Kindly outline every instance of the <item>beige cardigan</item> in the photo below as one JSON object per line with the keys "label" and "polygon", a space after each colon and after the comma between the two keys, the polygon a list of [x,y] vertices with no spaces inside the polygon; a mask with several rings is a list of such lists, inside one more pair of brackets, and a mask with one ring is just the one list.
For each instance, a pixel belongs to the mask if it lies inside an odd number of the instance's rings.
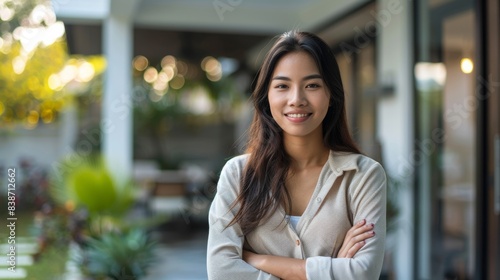
{"label": "beige cardigan", "polygon": [[[230,206],[238,195],[240,180],[248,155],[238,156],[228,161],[222,171],[218,184],[218,191],[211,206],[209,214],[209,230],[207,260],[208,279],[234,280],[277,279],[277,277],[256,269],[242,260],[242,248],[250,249],[256,253],[306,259],[306,271],[308,280],[347,279],[378,279],[381,271],[385,246],[386,222],[386,178],[384,170],[379,163],[363,155],[331,152],[328,160],[321,172],[313,194],[306,209],[298,222],[296,230],[284,220],[285,212],[281,207],[249,235],[243,236],[241,229],[237,224],[225,229],[236,213],[237,208],[230,210]],[[353,224],[365,218],[368,223],[374,223],[376,235],[368,240],[362,249],[352,258],[336,258],[346,233]]]}

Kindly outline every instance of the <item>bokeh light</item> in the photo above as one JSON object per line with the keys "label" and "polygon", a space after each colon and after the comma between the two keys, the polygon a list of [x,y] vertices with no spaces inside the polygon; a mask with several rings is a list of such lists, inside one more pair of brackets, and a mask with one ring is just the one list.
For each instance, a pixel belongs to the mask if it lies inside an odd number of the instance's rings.
{"label": "bokeh light", "polygon": [[141,55],[137,55],[133,60],[133,66],[135,70],[139,71],[143,71],[149,66],[149,62],[147,58]]}
{"label": "bokeh light", "polygon": [[59,77],[62,83],[65,84],[69,83],[71,80],[75,79],[78,73],[78,69],[76,65],[71,64],[67,64],[59,74]]}
{"label": "bokeh light", "polygon": [[463,73],[468,74],[472,73],[474,68],[473,61],[469,58],[462,58],[460,63],[461,69]]}
{"label": "bokeh light", "polygon": [[201,67],[206,73],[207,78],[211,81],[215,82],[220,80],[222,77],[222,68],[221,64],[218,60],[213,57],[209,56],[208,56],[203,59],[201,63]]}
{"label": "bokeh light", "polygon": [[37,111],[33,110],[31,110],[28,115],[27,118],[27,122],[30,124],[36,125],[38,123],[39,119],[39,113]]}
{"label": "bokeh light", "polygon": [[179,74],[180,75],[175,76],[170,82],[170,87],[177,90],[182,88],[183,87],[185,83],[185,80],[184,76]]}
{"label": "bokeh light", "polygon": [[52,110],[48,109],[46,109],[42,111],[41,116],[43,122],[46,123],[50,123],[52,122],[54,118],[54,114]]}
{"label": "bokeh light", "polygon": [[26,58],[25,58],[21,56],[18,56],[13,59],[12,64],[14,73],[18,74],[18,75],[23,73],[26,65]]}
{"label": "bokeh light", "polygon": [[177,74],[175,68],[170,65],[169,65],[162,69],[161,73],[165,73],[166,76],[168,81],[172,80],[175,75]]}
{"label": "bokeh light", "polygon": [[7,6],[5,5],[0,8],[0,18],[1,20],[6,22],[11,20],[15,14],[15,11]]}
{"label": "bokeh light", "polygon": [[178,73],[184,76],[187,74],[188,70],[188,66],[185,62],[181,61],[177,61],[176,65],[178,70]]}
{"label": "bokeh light", "polygon": [[144,80],[149,83],[153,83],[158,77],[158,73],[157,69],[153,67],[149,67],[144,73]]}
{"label": "bokeh light", "polygon": [[55,91],[58,91],[62,89],[63,88],[63,84],[58,74],[53,74],[49,76],[48,83],[49,88]]}
{"label": "bokeh light", "polygon": [[176,58],[171,55],[166,55],[161,61],[161,67],[164,68],[169,65],[175,67],[176,65]]}
{"label": "bokeh light", "polygon": [[76,77],[76,81],[83,82],[89,82],[94,77],[95,71],[95,70],[92,64],[88,62],[84,61],[82,61],[78,68],[78,71]]}

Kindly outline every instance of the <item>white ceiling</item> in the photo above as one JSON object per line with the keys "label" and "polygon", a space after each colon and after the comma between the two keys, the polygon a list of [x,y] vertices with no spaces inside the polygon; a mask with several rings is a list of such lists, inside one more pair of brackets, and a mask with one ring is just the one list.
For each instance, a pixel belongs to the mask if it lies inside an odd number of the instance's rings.
{"label": "white ceiling", "polygon": [[131,18],[136,26],[141,26],[161,29],[178,30],[191,30],[213,32],[230,32],[262,34],[277,34],[290,29],[310,30],[328,21],[335,19],[347,11],[370,0],[233,0],[52,0],[58,18],[68,23],[93,22],[98,23],[110,15],[126,16]]}
{"label": "white ceiling", "polygon": [[[359,25],[370,18],[369,13],[363,13],[348,22],[337,20],[350,11],[363,5],[366,9],[374,9],[372,5],[364,5],[371,0],[52,0],[53,5],[58,19],[72,25],[85,24],[94,24],[99,25],[108,17],[126,18],[137,27],[144,29],[154,29],[177,32],[192,31],[199,33],[216,34],[221,33],[272,37],[290,29],[319,32],[321,37],[329,42],[334,39],[337,41],[351,35],[354,26]],[[247,57],[248,64],[252,67],[261,59],[262,52],[268,48],[269,40],[264,40],[248,46]],[[325,28],[326,24],[336,21],[334,27]],[[229,49],[232,42],[223,42]]]}

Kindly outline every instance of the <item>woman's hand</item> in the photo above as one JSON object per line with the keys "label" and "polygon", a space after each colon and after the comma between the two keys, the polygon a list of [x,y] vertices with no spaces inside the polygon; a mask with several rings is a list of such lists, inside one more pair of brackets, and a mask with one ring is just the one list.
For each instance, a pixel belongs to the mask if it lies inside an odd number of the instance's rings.
{"label": "woman's hand", "polygon": [[374,236],[375,232],[373,231],[374,227],[373,223],[367,224],[365,218],[352,227],[347,233],[344,239],[343,244],[336,258],[351,258],[365,245],[365,240]]}

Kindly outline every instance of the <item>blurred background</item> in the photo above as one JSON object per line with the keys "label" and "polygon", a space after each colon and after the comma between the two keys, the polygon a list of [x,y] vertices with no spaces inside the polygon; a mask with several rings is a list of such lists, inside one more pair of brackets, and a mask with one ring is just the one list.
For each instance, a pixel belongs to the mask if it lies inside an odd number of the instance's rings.
{"label": "blurred background", "polygon": [[[276,36],[292,28],[316,33],[328,43],[338,59],[346,94],[348,119],[352,134],[364,153],[382,163],[389,177],[387,242],[381,279],[500,279],[500,131],[499,64],[500,4],[495,0],[335,0],[289,1],[237,0],[0,0],[0,180],[1,184],[0,279],[206,279],[207,215],[221,168],[228,159],[244,151],[247,129],[253,113],[248,101],[252,81],[265,54]],[[16,241],[15,261],[9,253],[12,239]],[[16,230],[6,227],[15,218]]]}

